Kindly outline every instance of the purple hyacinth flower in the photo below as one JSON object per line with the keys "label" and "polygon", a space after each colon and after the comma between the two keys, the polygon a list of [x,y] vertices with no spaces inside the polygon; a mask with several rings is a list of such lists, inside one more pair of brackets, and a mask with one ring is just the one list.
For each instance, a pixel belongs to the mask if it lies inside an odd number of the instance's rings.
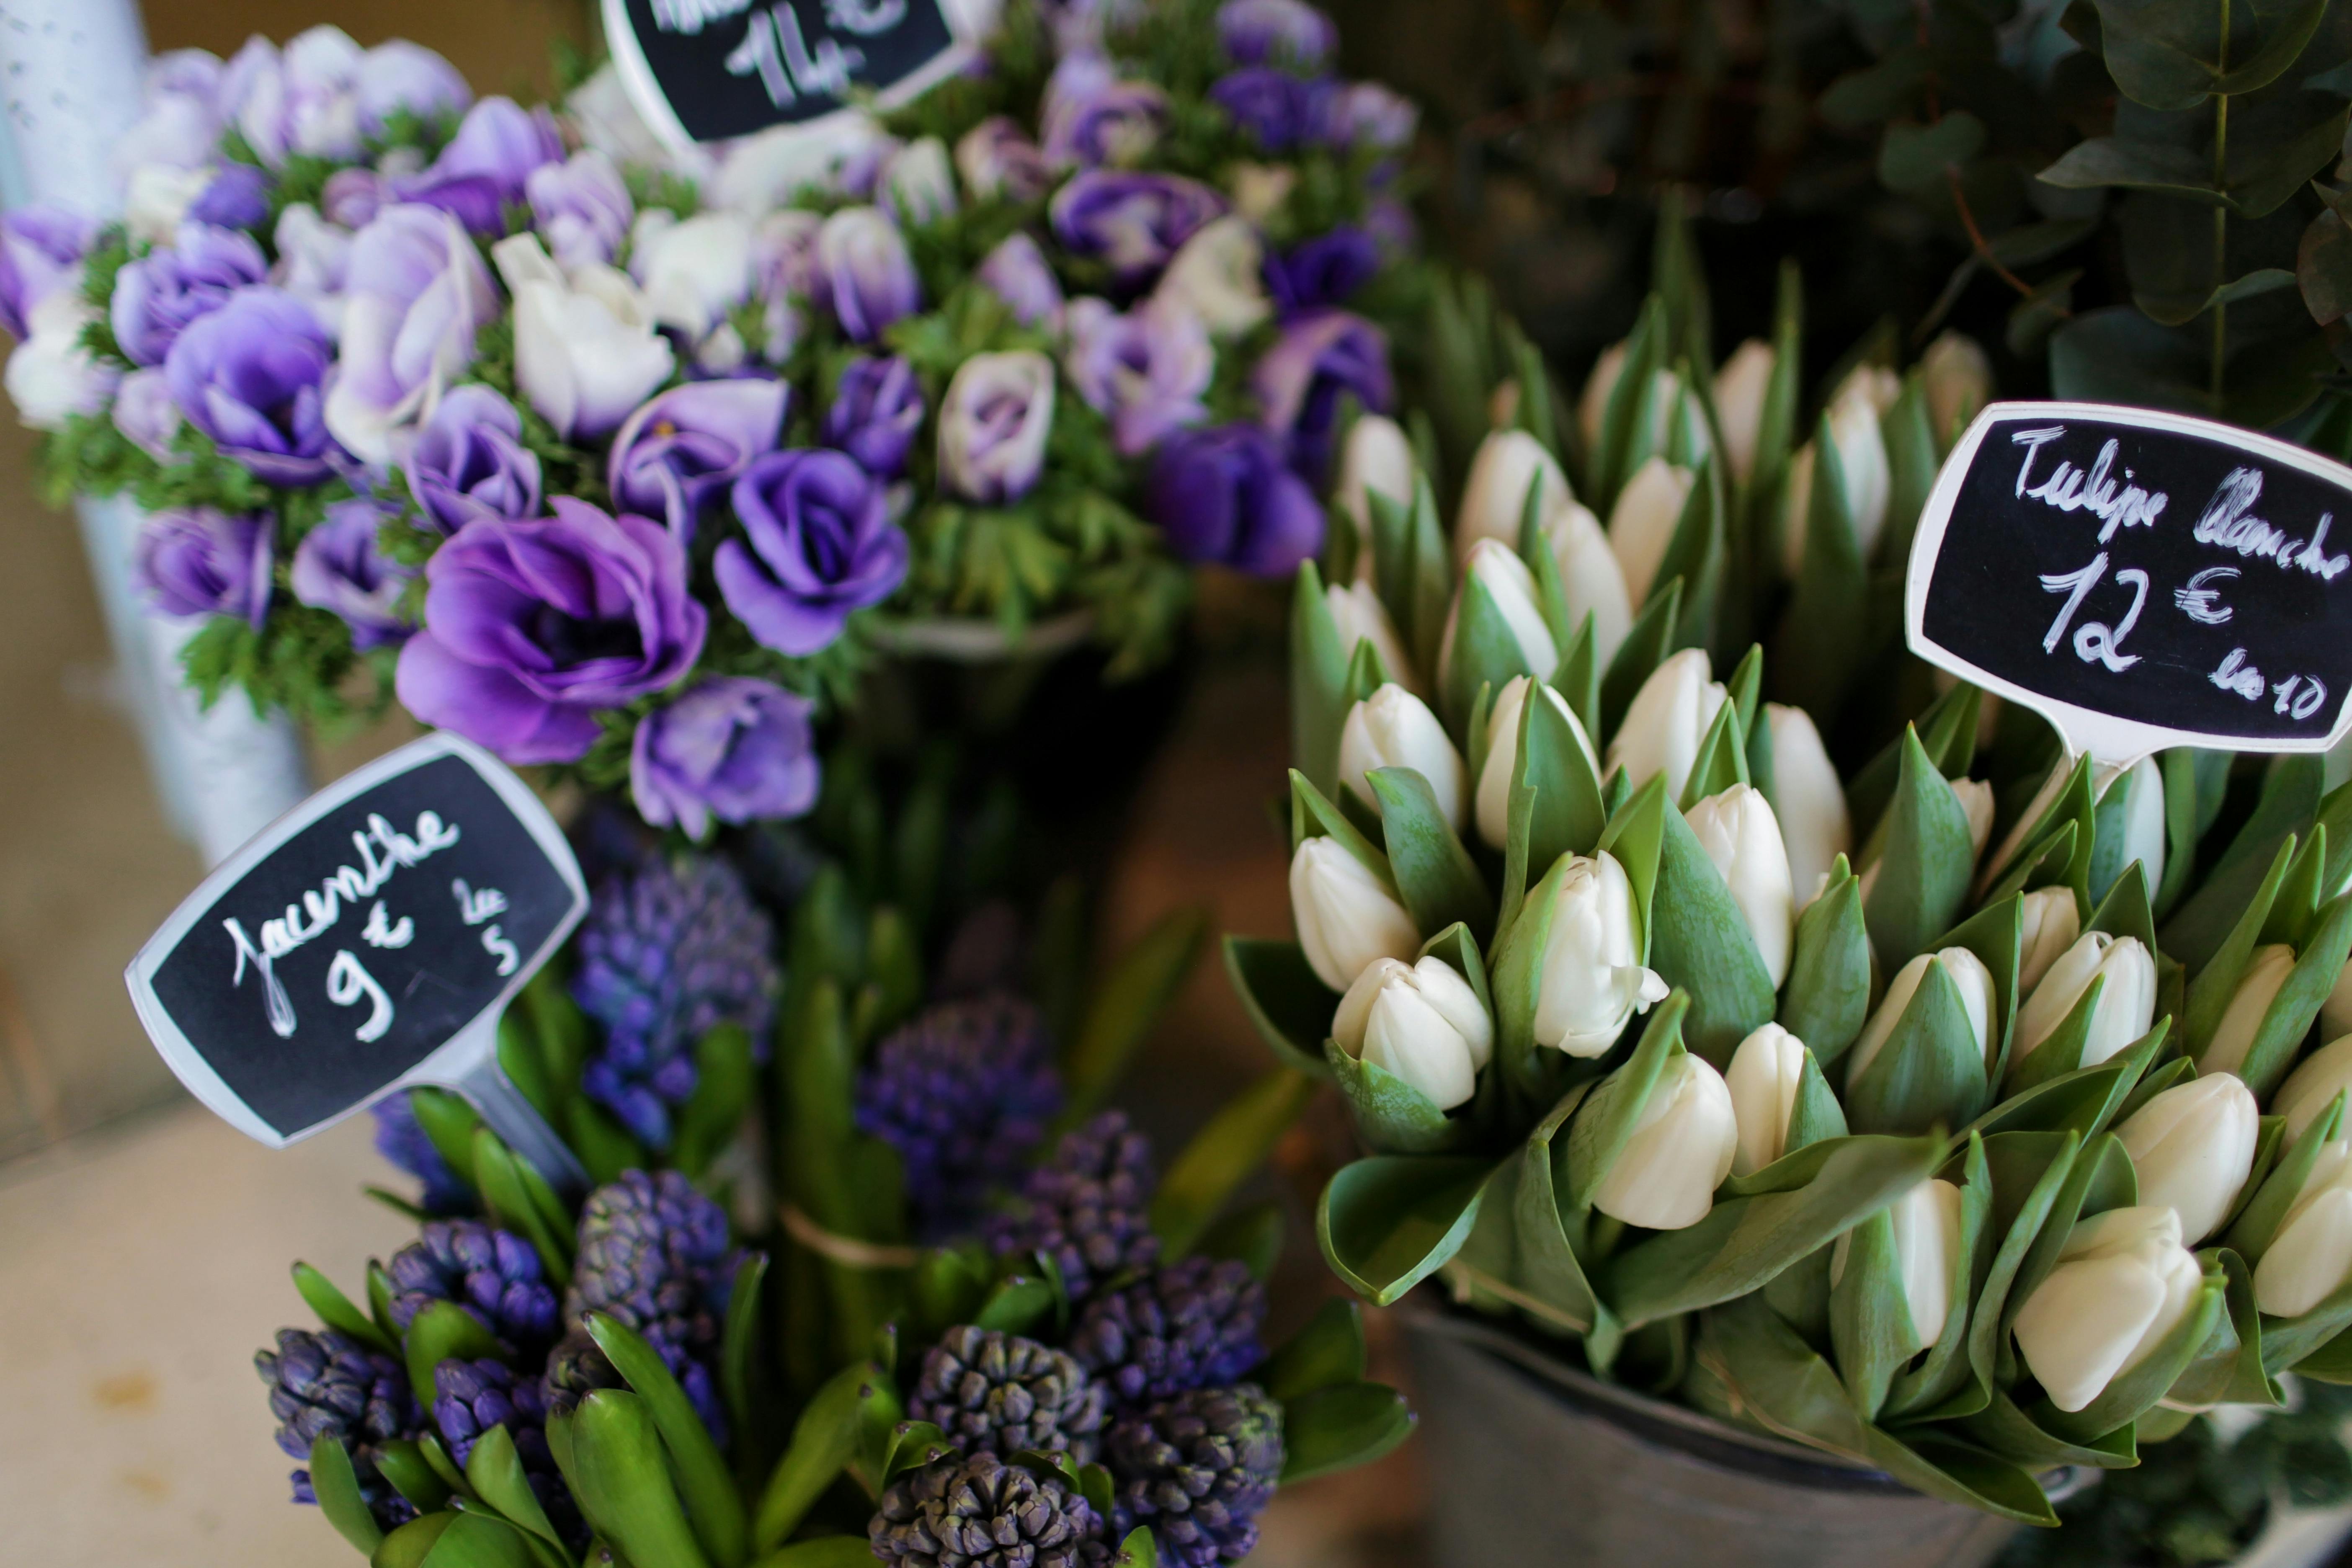
{"label": "purple hyacinth flower", "polygon": [[20,341],[30,335],[28,322],[30,310],[56,289],[76,283],[81,260],[97,231],[92,219],[55,207],[29,206],[0,216],[0,324]]}
{"label": "purple hyacinth flower", "polygon": [[551,114],[543,107],[526,111],[509,98],[492,97],[475,104],[435,162],[418,174],[394,181],[400,198],[452,212],[472,233],[493,236],[506,232],[505,209],[525,200],[530,175],[540,167],[562,162],[565,151]]}
{"label": "purple hyacinth flower", "polygon": [[992,248],[975,270],[976,280],[1001,298],[1020,323],[1058,331],[1062,322],[1065,299],[1059,283],[1037,242],[1027,233],[1015,231]]}
{"label": "purple hyacinth flower", "polygon": [[125,356],[140,366],[161,365],[184,327],[222,306],[236,290],[264,282],[269,267],[256,239],[240,230],[191,222],[181,225],[173,247],[157,249],[126,263],[117,274],[110,307],[111,329]]}
{"label": "purple hyacinth flower", "polygon": [[231,162],[221,164],[212,182],[185,210],[187,221],[226,228],[257,229],[268,219],[268,196],[275,182],[267,172],[251,164]]}
{"label": "purple hyacinth flower", "polygon": [[1206,429],[1178,432],[1160,444],[1148,479],[1146,512],[1160,526],[1171,553],[1185,561],[1216,563],[1253,575],[1283,580],[1320,550],[1326,517],[1312,490],[1289,467],[1277,439],[1255,425],[1235,423]]}
{"label": "purple hyacinth flower", "polygon": [[1284,319],[1315,308],[1340,304],[1378,273],[1382,262],[1379,244],[1367,230],[1345,224],[1278,255],[1269,252],[1263,270],[1268,291]]}
{"label": "purple hyacinth flower", "polygon": [[1219,42],[1228,58],[1240,66],[1284,62],[1309,70],[1320,67],[1337,47],[1337,29],[1331,19],[1302,0],[1227,0],[1217,8],[1216,24]]}
{"label": "purple hyacinth flower", "polygon": [[707,836],[712,817],[731,824],[800,816],[814,805],[820,780],[811,723],[814,703],[766,681],[748,678],[711,677],[700,681],[675,701],[647,716],[637,725],[631,757],[631,793],[643,817],[655,826],[677,826],[696,840]]}
{"label": "purple hyacinth flower", "polygon": [[608,464],[609,483],[616,504],[633,511],[663,518],[682,544],[692,544],[698,521],[757,458],[777,447],[791,391],[782,380],[747,377],[688,384],[655,395],[628,416],[614,439]]}
{"label": "purple hyacinth flower", "polygon": [[258,631],[267,616],[272,580],[274,520],[266,514],[234,515],[202,507],[153,513],[144,520],[133,548],[132,578],[156,613],[170,616],[229,616],[244,618]]}
{"label": "purple hyacinth flower", "polygon": [[1051,167],[1065,168],[1132,164],[1148,153],[1169,121],[1167,93],[1148,81],[1120,79],[1109,60],[1098,54],[1065,56],[1048,79],[1041,106],[1044,155]]}
{"label": "purple hyacinth flower", "polygon": [[895,479],[904,472],[908,456],[925,415],[924,397],[909,363],[898,356],[859,358],[848,365],[824,421],[823,437],[826,444],[846,452],[879,479]]}
{"label": "purple hyacinth flower", "polygon": [[510,403],[489,387],[469,383],[450,390],[408,445],[404,469],[413,497],[430,521],[447,535],[479,519],[522,520],[539,512],[541,483],[540,458],[522,444],[522,418]]}
{"label": "purple hyacinth flower", "polygon": [[1317,484],[1328,471],[1341,397],[1351,395],[1365,411],[1388,414],[1395,402],[1384,334],[1370,321],[1344,310],[1324,310],[1295,317],[1254,369],[1252,383],[1265,427],[1286,440],[1294,467]]}
{"label": "purple hyacinth flower", "polygon": [[813,654],[835,640],[851,612],[886,600],[905,577],[908,558],[908,538],[888,518],[883,484],[841,452],[791,448],[757,458],[732,487],[731,500],[745,534],[721,543],[712,564],[723,600],[760,644],[790,656]]}
{"label": "purple hyacinth flower", "polygon": [[1205,184],[1179,175],[1090,169],[1074,176],[1055,194],[1048,208],[1055,237],[1074,254],[1108,263],[1122,288],[1132,289],[1147,286],[1188,237],[1227,209],[1223,197]]}
{"label": "purple hyacinth flower", "polygon": [[332,443],[323,419],[322,385],[334,358],[334,346],[310,310],[289,294],[264,285],[240,289],[215,310],[183,328],[164,359],[171,391],[190,424],[213,439],[222,452],[269,483],[297,488],[318,484],[330,478]]}
{"label": "purple hyacinth flower", "polygon": [[577,760],[599,733],[596,712],[660,689],[685,675],[698,657],[708,628],[707,611],[689,595],[685,548],[663,525],[643,517],[609,515],[581,500],[557,496],[551,518],[523,521],[483,521],[469,524],[441,547],[428,563],[425,627],[403,649],[395,684],[400,701],[415,718],[462,734],[517,763]]}
{"label": "purple hyacinth flower", "polygon": [[1215,350],[1201,320],[1183,305],[1154,297],[1122,316],[1100,299],[1079,299],[1068,307],[1069,339],[1064,363],[1072,384],[1087,405],[1111,420],[1115,445],[1122,455],[1133,458],[1149,450],[1171,430],[1204,422],[1209,416],[1204,400],[1215,370]]}
{"label": "purple hyacinth flower", "polygon": [[1235,69],[1211,85],[1208,95],[1244,131],[1253,136],[1264,152],[1284,153],[1319,139],[1328,121],[1325,107],[1335,86],[1327,79],[1306,80],[1285,69],[1271,66],[1248,66]]}
{"label": "purple hyacinth flower", "polygon": [[403,641],[415,627],[398,610],[399,600],[418,569],[390,561],[380,549],[379,535],[384,522],[398,515],[398,508],[371,498],[356,497],[328,505],[323,520],[302,538],[296,549],[289,568],[290,585],[298,602],[335,614],[349,626],[355,649],[362,651]]}

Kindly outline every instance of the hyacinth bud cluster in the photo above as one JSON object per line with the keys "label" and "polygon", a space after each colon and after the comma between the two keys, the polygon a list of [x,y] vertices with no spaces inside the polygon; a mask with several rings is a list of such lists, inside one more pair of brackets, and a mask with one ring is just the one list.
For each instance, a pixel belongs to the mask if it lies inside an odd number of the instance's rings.
{"label": "hyacinth bud cluster", "polygon": [[1131,1285],[1101,1292],[1088,1301],[1071,1335],[1072,1354],[1123,1406],[1160,1399],[1189,1390],[1234,1382],[1265,1357],[1258,1333],[1265,1310],[1265,1289],[1241,1262],[1194,1257],[1156,1270]]}
{"label": "hyacinth bud cluster", "polygon": [[1149,1141],[1118,1111],[1106,1111],[1060,1140],[1050,1161],[1031,1173],[1009,1212],[992,1218],[987,1229],[991,1247],[998,1256],[1041,1251],[1055,1262],[1073,1303],[1081,1300],[1101,1283],[1150,1267],[1158,1258],[1159,1242],[1150,1226],[1148,1209],[1156,1180]]}
{"label": "hyacinth bud cluster", "polygon": [[969,1224],[987,1193],[1011,1184],[1043,1137],[1063,1098],[1043,1016],[1033,1004],[1002,993],[932,1006],[880,1041],[857,1085],[855,1110],[858,1129],[892,1145],[905,1169],[907,1194],[920,1235],[942,1236]]}
{"label": "hyacinth bud cluster", "polygon": [[[388,1529],[415,1516],[416,1510],[379,1477],[373,1461],[379,1444],[415,1436],[425,1426],[404,1371],[395,1357],[370,1349],[337,1330],[310,1331],[289,1328],[277,1331],[277,1350],[256,1352],[253,1364],[268,1391],[269,1410],[281,1422],[275,1437],[282,1452],[307,1464],[312,1447],[324,1436],[338,1438],[348,1447],[362,1494],[380,1526]],[[293,1500],[306,1505],[318,1502],[307,1467],[292,1471]]]}
{"label": "hyacinth bud cluster", "polygon": [[549,1406],[540,1378],[520,1375],[499,1361],[450,1359],[441,1362],[435,1369],[434,1422],[452,1457],[461,1468],[467,1463],[476,1443],[493,1427],[506,1426],[533,1492],[557,1529],[568,1540],[584,1540],[585,1531],[578,1510],[548,1447],[544,1430]]}
{"label": "hyacinth bud cluster", "polygon": [[396,1252],[386,1268],[394,1287],[389,1311],[394,1327],[404,1333],[426,1307],[438,1300],[454,1301],[503,1341],[521,1352],[536,1353],[556,1336],[559,1322],[558,1298],[545,1278],[536,1248],[525,1238],[473,1220],[426,1221],[417,1240]]}
{"label": "hyacinth bud cluster", "polygon": [[583,1068],[583,1088],[650,1148],[666,1151],[671,1143],[675,1111],[691,1096],[698,1078],[694,1046],[709,1029],[730,1023],[750,1031],[756,1054],[762,1054],[778,984],[770,921],[751,900],[737,873],[721,860],[688,855],[648,859],[635,871],[609,879],[600,888],[577,941],[580,964],[572,984],[576,1001],[607,1033],[603,1047]]}
{"label": "hyacinth bud cluster", "polygon": [[1281,1406],[1253,1384],[1194,1389],[1160,1403],[1114,1426],[1107,1444],[1108,1458],[1117,1483],[1113,1529],[1121,1537],[1138,1525],[1150,1525],[1158,1542],[1161,1561],[1191,1568],[1242,1560],[1257,1544],[1257,1518],[1276,1488],[1285,1457]]}
{"label": "hyacinth bud cluster", "polygon": [[902,1477],[887,1488],[868,1533],[873,1555],[881,1562],[921,1568],[1104,1568],[1113,1554],[1102,1521],[1087,1500],[1056,1473],[1037,1474],[983,1452],[967,1458],[947,1458]]}
{"label": "hyacinth bud cluster", "polygon": [[662,1357],[714,1434],[724,1434],[712,1368],[740,1253],[730,1246],[727,1215],[677,1172],[630,1172],[590,1194],[583,1208],[573,1279],[563,1308],[566,1329],[577,1330],[590,1311],[602,1311],[637,1331]]}
{"label": "hyacinth bud cluster", "polygon": [[911,1419],[932,1423],[963,1450],[1012,1456],[1024,1451],[1066,1452],[1080,1464],[1094,1458],[1106,1413],[1105,1392],[1071,1354],[1017,1335],[966,1325],[953,1328],[928,1352],[907,1408]]}

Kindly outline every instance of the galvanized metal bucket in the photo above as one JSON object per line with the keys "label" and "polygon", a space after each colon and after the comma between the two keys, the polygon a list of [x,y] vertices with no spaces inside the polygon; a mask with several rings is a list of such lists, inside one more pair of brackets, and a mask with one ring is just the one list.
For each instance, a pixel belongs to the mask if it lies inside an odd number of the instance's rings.
{"label": "galvanized metal bucket", "polygon": [[[1612,1568],[1984,1568],[2019,1525],[1920,1494],[1885,1475],[1804,1447],[1751,1434],[1701,1413],[1600,1382],[1506,1328],[1456,1313],[1421,1310],[1405,1318],[1431,1488],[1433,1556],[1436,1568],[1492,1568],[1518,1563],[1570,1563]],[[2054,1501],[2094,1479],[2061,1470],[2044,1481]]]}

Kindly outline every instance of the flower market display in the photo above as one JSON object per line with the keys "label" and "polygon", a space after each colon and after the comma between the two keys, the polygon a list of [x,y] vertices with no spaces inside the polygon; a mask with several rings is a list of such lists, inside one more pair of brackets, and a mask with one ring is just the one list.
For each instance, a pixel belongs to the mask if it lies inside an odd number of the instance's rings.
{"label": "flower market display", "polygon": [[1391,185],[1415,113],[1386,89],[1334,77],[1328,19],[1287,0],[1169,1],[1110,22],[1094,9],[1011,5],[974,68],[883,118],[859,114],[816,141],[789,126],[677,159],[651,143],[606,70],[558,108],[480,98],[436,54],[399,40],[363,49],[332,26],[219,58],[184,50],[155,62],[142,115],[116,154],[130,186],[123,221],[102,226],[37,209],[9,215],[0,244],[0,315],[19,339],[5,380],[22,418],[43,430],[56,491],[129,495],[148,510],[135,574],[155,614],[202,620],[185,670],[207,700],[233,689],[314,722],[397,703],[416,719],[635,800],[648,823],[686,829],[796,815],[810,803],[810,727],[854,700],[860,670],[884,651],[1100,644],[1114,679],[1164,661],[1179,634],[1195,563],[1282,579],[1319,549],[1340,411],[1395,408],[1387,329],[1415,299],[1410,221]]}
{"label": "flower market display", "polygon": [[2234,768],[2228,755],[2179,751],[2100,771],[2032,713],[1942,682],[1874,630],[1941,452],[1987,393],[1981,355],[1948,338],[1907,373],[1864,358],[1841,371],[1801,447],[1790,287],[1779,344],[1748,343],[1709,374],[1692,311],[1662,288],[1630,342],[1602,358],[1572,418],[1540,378],[1461,385],[1486,416],[1447,523],[1427,463],[1392,423],[1367,415],[1344,437],[1341,500],[1358,531],[1300,571],[1292,619],[1291,941],[1227,940],[1232,978],[1276,1054],[1337,1085],[1364,1152],[1324,1190],[1318,1226],[1328,1264],[1364,1298],[1385,1304],[1433,1278],[1464,1307],[1512,1317],[1596,1373],[1885,1472],[1916,1490],[2026,1522],[2056,1521],[2036,1476],[2057,1466],[2126,1467],[2208,1407],[2283,1404],[2283,1378],[2352,1379],[2352,1202],[2341,1194],[2352,917],[2352,786],[2323,795],[2317,756]]}

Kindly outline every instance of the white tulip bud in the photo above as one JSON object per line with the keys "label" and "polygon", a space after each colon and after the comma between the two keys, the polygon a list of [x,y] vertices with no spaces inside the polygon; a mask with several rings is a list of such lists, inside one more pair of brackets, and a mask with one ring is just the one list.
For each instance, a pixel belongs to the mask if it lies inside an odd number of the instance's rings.
{"label": "white tulip bud", "polygon": [[1734,476],[1744,484],[1752,475],[1765,404],[1776,362],[1772,345],[1758,338],[1743,342],[1716,374],[1713,397],[1727,454]]}
{"label": "white tulip bud", "polygon": [[[2160,766],[2153,756],[2144,757],[2126,769],[2101,769],[2094,791],[2102,803],[2113,789],[2124,789],[2120,826],[2123,847],[2114,864],[2118,874],[2137,861],[2143,867],[2147,891],[2153,897],[2165,873],[2168,835],[2166,804]],[[2102,897],[2105,889],[2094,886],[2093,898]]]}
{"label": "white tulip bud", "polygon": [[[1830,433],[1837,451],[1858,552],[1864,563],[1871,562],[1885,524],[1891,493],[1891,469],[1878,423],[1878,413],[1869,384],[1849,380],[1828,409]],[[1814,456],[1810,441],[1797,454],[1790,466],[1783,544],[1783,570],[1791,580],[1801,575],[1808,525]]]}
{"label": "white tulip bud", "polygon": [[1610,539],[1591,510],[1571,500],[1543,522],[1543,533],[1559,574],[1571,636],[1591,614],[1597,667],[1605,670],[1630,632],[1633,616],[1633,603]]}
{"label": "white tulip bud", "polygon": [[1533,1026],[1536,1043],[1581,1058],[1604,1055],[1633,1015],[1664,999],[1669,990],[1662,978],[1643,965],[1636,944],[1639,913],[1631,884],[1616,858],[1603,851],[1591,858],[1571,857],[1556,889],[1549,936],[1540,959],[1538,1003]]}
{"label": "white tulip bud", "polygon": [[1464,595],[1474,581],[1484,588],[1512,636],[1523,660],[1532,671],[1549,680],[1559,663],[1559,648],[1538,605],[1533,576],[1514,550],[1496,540],[1482,539],[1469,551],[1465,575],[1450,607],[1441,643],[1439,686],[1444,690],[1449,679]]}
{"label": "white tulip bud", "polygon": [[1383,957],[1412,959],[1422,943],[1411,916],[1370,869],[1333,838],[1319,836],[1301,841],[1288,868],[1292,911],[1300,943],[1314,972],[1330,990],[1344,994],[1366,967]]}
{"label": "white tulip bud", "polygon": [[1646,600],[1696,478],[1691,470],[1671,465],[1662,457],[1653,456],[1643,463],[1622,488],[1612,510],[1608,531],[1611,546],[1620,566],[1630,600],[1636,608]]}
{"label": "white tulip bud", "polygon": [[1490,428],[1498,429],[1509,428],[1517,419],[1521,398],[1520,387],[1517,377],[1503,380],[1490,392],[1487,402],[1487,413]]}
{"label": "white tulip bud", "polygon": [[1609,395],[1622,373],[1628,346],[1622,341],[1604,349],[1596,361],[1581,391],[1579,406],[1579,428],[1587,450],[1596,448],[1599,444]]}
{"label": "white tulip bud", "polygon": [[1510,783],[1516,765],[1523,707],[1529,689],[1537,689],[1565,721],[1597,777],[1600,766],[1591,742],[1579,718],[1557,689],[1521,675],[1507,682],[1495,701],[1487,727],[1487,750],[1475,791],[1475,820],[1481,838],[1495,849],[1507,848]]}
{"label": "white tulip bud", "polygon": [[1711,1208],[1713,1193],[1732,1168],[1738,1135],[1731,1096],[1720,1074],[1704,1059],[1687,1052],[1659,1075],[1623,1147],[1598,1184],[1592,1198],[1594,1207],[1627,1224],[1660,1231],[1685,1228],[1703,1219]]}
{"label": "white tulip bud", "polygon": [[1750,1034],[1737,1047],[1725,1077],[1736,1115],[1738,1137],[1731,1173],[1744,1177],[1775,1163],[1785,1152],[1788,1131],[1809,1054],[1801,1040],[1776,1023],[1767,1023]]}
{"label": "white tulip bud", "polygon": [[1359,643],[1370,640],[1390,679],[1413,691],[1420,689],[1417,675],[1384,605],[1370,582],[1360,581],[1349,585],[1330,584],[1325,588],[1326,603],[1337,628],[1343,660],[1352,660]]}
{"label": "white tulip bud", "polygon": [[[2326,1110],[2339,1092],[2352,1087],[2352,1034],[2330,1041],[2299,1063],[2273,1096],[2271,1113],[2284,1118],[2285,1139],[2291,1144]],[[2352,1135],[2352,1126],[2338,1130]]]}
{"label": "white tulip bud", "polygon": [[1853,367],[1833,391],[1830,400],[1832,404],[1848,397],[1867,401],[1874,416],[1883,416],[1899,399],[1902,389],[1902,377],[1889,366],[1864,363]]}
{"label": "white tulip bud", "polygon": [[2168,1205],[2179,1215],[2184,1244],[2193,1247],[2216,1231],[2231,1209],[2251,1172],[2258,1135],[2260,1112],[2251,1090],[2232,1074],[2213,1074],[2185,1081],[2151,1098],[2116,1130],[2132,1161],[2141,1204]]}
{"label": "white tulip bud", "polygon": [[1333,1037],[1346,1053],[1389,1072],[1424,1094],[1443,1110],[1467,1102],[1475,1093],[1476,1073],[1492,1058],[1494,1020],[1467,982],[1445,962],[1432,954],[1411,965],[1393,958],[1381,958],[1366,968],[1346,993],[1333,1017]]}
{"label": "white tulip bud", "polygon": [[1663,773],[1670,800],[1678,800],[1707,732],[1728,696],[1723,684],[1711,679],[1711,667],[1705,649],[1691,648],[1671,655],[1650,674],[1634,696],[1607,752],[1608,769],[1625,768],[1629,784],[1635,790]]}
{"label": "white tulip bud", "polygon": [[1338,764],[1342,783],[1377,814],[1382,809],[1367,776],[1371,770],[1397,765],[1414,770],[1428,783],[1441,816],[1457,833],[1461,829],[1467,789],[1466,767],[1433,712],[1418,698],[1400,685],[1388,682],[1351,707],[1342,725]]}
{"label": "white tulip bud", "polygon": [[2191,1309],[2202,1281],[2202,1268],[2183,1244],[2179,1215],[2168,1206],[2148,1205],[2113,1210],[2076,1223],[2063,1247],[2056,1266],[2020,1309],[2013,1328],[2022,1359],[2057,1408],[2071,1413],[2086,1408],[2115,1379],[2150,1355]]}
{"label": "white tulip bud", "polygon": [[1931,342],[1920,360],[1932,433],[1940,448],[1948,444],[1990,399],[1992,381],[1991,366],[1984,351],[1971,337],[1948,330]]}
{"label": "white tulip bud", "polygon": [[[2080,932],[2080,915],[2072,889],[2062,886],[2036,889],[2021,896],[2022,929],[2018,984],[2021,993],[2030,995],[2058,959],[2074,946]],[[2024,1024],[2021,1018],[2021,1041]],[[2021,1046],[2020,1053],[2031,1047]]]}
{"label": "white tulip bud", "polygon": [[1916,955],[1897,971],[1876,1011],[1869,1017],[1849,1055],[1846,1082],[1850,1086],[1857,1082],[1886,1042],[1921,984],[1931,963],[1940,968],[1956,987],[1974,1038],[1988,1071],[1999,1042],[1992,1026],[1997,1016],[1997,995],[1990,971],[1971,950],[1956,946]]}
{"label": "white tulip bud", "polygon": [[1793,888],[1801,904],[1819,895],[1837,858],[1851,848],[1852,829],[1848,806],[1835,768],[1810,716],[1801,708],[1769,703],[1763,709],[1770,737],[1776,814],[1788,854]]}
{"label": "white tulip bud", "polygon": [[1496,429],[1485,437],[1472,460],[1456,518],[1454,544],[1457,561],[1466,563],[1477,542],[1491,539],[1516,552],[1530,487],[1538,489],[1538,520],[1548,520],[1573,500],[1573,493],[1558,462],[1535,437],[1521,429]]}
{"label": "white tulip bud", "polygon": [[2094,931],[2084,933],[2048,968],[2019,1010],[2013,1047],[2012,1071],[2045,1042],[2068,1017],[2092,983],[2104,977],[2105,983],[2076,1067],[2089,1067],[2107,1060],[2147,1034],[2152,1021],[2157,979],[2154,957],[2138,939]]}
{"label": "white tulip bud", "polygon": [[1966,778],[1948,782],[1966,816],[1972,847],[1972,859],[1981,857],[1992,827],[1996,806],[1995,794],[1990,783]]}
{"label": "white tulip bud", "polygon": [[2323,1034],[2329,1038],[2352,1031],[2352,960],[2342,969],[2320,1011]]}
{"label": "white tulip bud", "polygon": [[[1964,1264],[1960,1257],[1962,1194],[1956,1184],[1937,1178],[1916,1184],[1888,1206],[1898,1280],[1913,1333],[1908,1342],[1912,1355],[1931,1348],[1940,1340],[1948,1318],[1952,1281]],[[1849,1255],[1853,1231],[1841,1235],[1832,1253],[1831,1276],[1832,1288],[1842,1282]]]}
{"label": "white tulip bud", "polygon": [[2285,944],[2268,944],[2255,948],[2210,1042],[2197,1059],[2200,1074],[2221,1072],[2236,1073],[2242,1068],[2270,1005],[2294,968],[2296,954]]}
{"label": "white tulip bud", "polygon": [[1687,815],[1688,825],[1725,882],[1746,923],[1776,992],[1786,977],[1791,961],[1796,911],[1790,864],[1773,808],[1761,791],[1743,783],[1696,802]]}
{"label": "white tulip bud", "polygon": [[1338,492],[1339,505],[1355,524],[1358,541],[1356,578],[1369,584],[1373,573],[1372,521],[1369,493],[1380,493],[1402,509],[1412,506],[1417,487],[1418,466],[1409,439],[1395,421],[1379,414],[1361,414],[1351,426],[1341,458]]}
{"label": "white tulip bud", "polygon": [[2300,1318],[2352,1279],[2352,1139],[2338,1139],[2324,1144],[2296,1198],[2253,1272],[2253,1282],[2258,1308],[2263,1313],[2281,1318]]}

